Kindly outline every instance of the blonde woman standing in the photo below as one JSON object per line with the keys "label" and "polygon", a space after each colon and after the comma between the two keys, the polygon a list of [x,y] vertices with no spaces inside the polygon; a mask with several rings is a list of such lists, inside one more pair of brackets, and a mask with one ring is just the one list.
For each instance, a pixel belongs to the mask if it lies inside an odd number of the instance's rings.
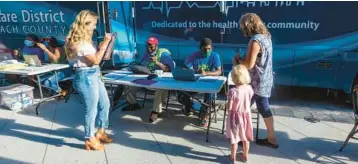
{"label": "blonde woman standing", "polygon": [[[110,103],[106,89],[100,78],[100,69],[98,65],[101,61],[111,38],[109,34],[105,34],[104,41],[99,46],[98,51],[92,41],[93,32],[96,28],[97,21],[98,17],[95,13],[88,10],[82,10],[76,17],[72,25],[66,40],[65,48],[68,59],[73,62],[73,66],[76,71],[73,83],[81,98],[83,99],[85,107],[85,150],[103,150],[105,146],[100,142],[107,143],[113,142],[113,141],[104,130],[108,124],[108,119]],[[95,134],[95,124],[98,130]]]}
{"label": "blonde woman standing", "polygon": [[254,91],[254,95],[252,99],[252,105],[255,101],[258,111],[264,119],[265,124],[267,128],[268,134],[267,138],[263,139],[257,139],[256,144],[270,147],[274,148],[278,148],[275,135],[274,126],[273,116],[270,110],[269,99],[271,95],[271,91],[273,86],[273,78],[272,55],[272,44],[271,35],[265,25],[261,19],[257,14],[253,13],[247,13],[241,16],[239,23],[240,25],[240,29],[245,37],[249,37],[250,41],[248,45],[248,49],[244,58],[240,59],[238,55],[233,60],[234,64],[241,64],[246,66],[250,73],[251,77],[251,85]]}

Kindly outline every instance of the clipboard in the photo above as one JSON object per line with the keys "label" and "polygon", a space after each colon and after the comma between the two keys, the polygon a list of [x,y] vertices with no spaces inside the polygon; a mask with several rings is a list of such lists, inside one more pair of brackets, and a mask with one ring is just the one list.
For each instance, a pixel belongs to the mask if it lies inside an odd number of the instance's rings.
{"label": "clipboard", "polygon": [[111,59],[114,47],[114,44],[117,36],[117,32],[113,33],[112,33],[111,37],[112,36],[110,41],[108,45],[102,60],[109,60]]}

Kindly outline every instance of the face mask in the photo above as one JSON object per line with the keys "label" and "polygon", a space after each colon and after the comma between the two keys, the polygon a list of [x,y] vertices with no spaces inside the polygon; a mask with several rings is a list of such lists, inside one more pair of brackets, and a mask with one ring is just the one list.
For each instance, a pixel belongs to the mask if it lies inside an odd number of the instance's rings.
{"label": "face mask", "polygon": [[202,52],[204,56],[209,56],[211,54],[211,50],[204,52]]}
{"label": "face mask", "polygon": [[31,47],[35,44],[31,41],[29,40],[24,40],[24,42],[25,46],[30,47]]}
{"label": "face mask", "polygon": [[46,47],[49,46],[49,42],[47,41],[43,42],[43,43]]}

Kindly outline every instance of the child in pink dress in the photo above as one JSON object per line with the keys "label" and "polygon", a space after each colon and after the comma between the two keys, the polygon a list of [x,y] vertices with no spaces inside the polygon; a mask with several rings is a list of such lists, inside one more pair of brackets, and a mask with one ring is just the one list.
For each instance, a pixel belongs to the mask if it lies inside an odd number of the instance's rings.
{"label": "child in pink dress", "polygon": [[240,153],[240,156],[245,163],[247,160],[249,148],[249,142],[253,140],[253,134],[251,114],[251,99],[254,94],[253,90],[250,85],[251,79],[249,73],[247,69],[244,65],[237,65],[233,67],[231,74],[232,80],[235,86],[229,90],[227,97],[228,101],[227,107],[228,111],[228,115],[226,129],[227,127],[226,133],[226,137],[230,139],[231,147],[231,154],[230,158],[233,163],[236,161],[236,155],[238,146],[238,142],[243,141],[243,153]]}

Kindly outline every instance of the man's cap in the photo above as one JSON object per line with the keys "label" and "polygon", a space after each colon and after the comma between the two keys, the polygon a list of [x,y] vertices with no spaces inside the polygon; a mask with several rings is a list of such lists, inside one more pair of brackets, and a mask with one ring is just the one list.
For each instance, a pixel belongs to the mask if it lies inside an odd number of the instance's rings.
{"label": "man's cap", "polygon": [[150,37],[147,41],[148,44],[154,44],[158,45],[158,39],[155,37]]}

